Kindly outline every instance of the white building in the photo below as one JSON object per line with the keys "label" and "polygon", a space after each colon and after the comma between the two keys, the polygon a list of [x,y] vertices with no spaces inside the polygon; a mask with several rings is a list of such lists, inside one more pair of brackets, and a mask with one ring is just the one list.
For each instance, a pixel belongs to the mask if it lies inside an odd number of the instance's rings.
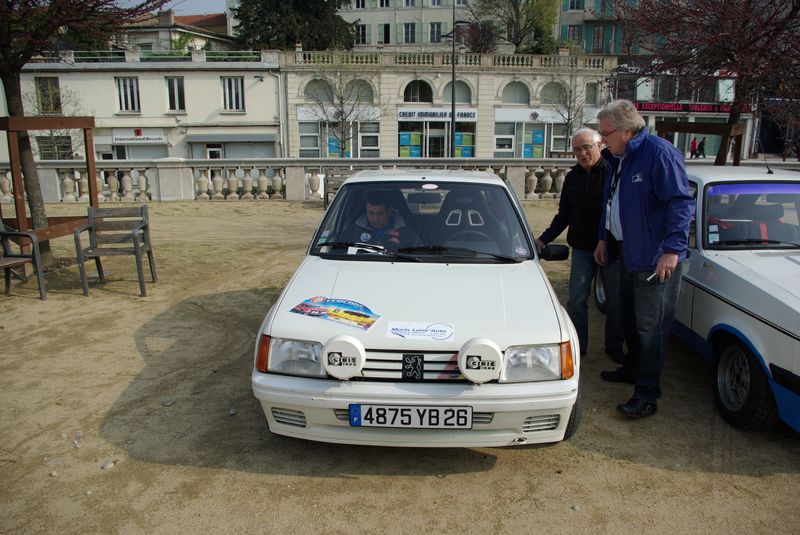
{"label": "white building", "polygon": [[[282,153],[280,110],[282,110],[278,53],[186,51],[173,53],[169,61],[146,61],[138,50],[92,53],[66,52],[58,62],[31,62],[24,67],[21,79],[27,115],[90,115],[95,117],[94,143],[97,159],[153,159],[167,157],[198,158],[259,158],[274,157]],[[59,146],[73,149],[59,152],[83,154],[76,148],[80,141],[77,132],[32,132],[33,145],[39,159],[51,159]],[[0,160],[8,160],[7,146],[0,145]],[[0,102],[0,115],[8,115],[5,99]]]}

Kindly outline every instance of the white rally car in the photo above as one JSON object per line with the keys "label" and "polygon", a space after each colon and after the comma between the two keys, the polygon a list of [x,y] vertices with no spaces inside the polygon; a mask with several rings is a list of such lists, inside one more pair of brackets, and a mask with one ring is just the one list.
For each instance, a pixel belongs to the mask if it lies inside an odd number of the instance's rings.
{"label": "white rally car", "polygon": [[690,254],[682,281],[674,332],[715,364],[715,374],[713,384],[716,403],[724,419],[740,429],[770,428],[780,418],[795,430],[800,432],[800,174],[789,171],[768,173],[766,168],[688,166],[687,170],[697,201],[696,219],[690,237]]}
{"label": "white rally car", "polygon": [[[575,330],[541,267],[520,204],[512,191],[500,178],[490,173],[433,170],[429,171],[365,171],[351,177],[337,193],[311,243],[308,254],[263,321],[257,337],[252,385],[273,433],[327,442],[393,446],[500,446],[555,442],[571,437],[580,421],[579,349]],[[542,258],[563,260],[569,252],[564,245],[545,248]]]}

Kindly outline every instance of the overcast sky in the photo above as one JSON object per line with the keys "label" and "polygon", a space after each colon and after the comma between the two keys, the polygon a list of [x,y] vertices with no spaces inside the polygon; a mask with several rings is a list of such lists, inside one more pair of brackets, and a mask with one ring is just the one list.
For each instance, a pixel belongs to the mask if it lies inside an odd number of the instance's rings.
{"label": "overcast sky", "polygon": [[225,13],[225,0],[173,0],[165,7],[171,7],[177,15],[189,15],[211,13]]}

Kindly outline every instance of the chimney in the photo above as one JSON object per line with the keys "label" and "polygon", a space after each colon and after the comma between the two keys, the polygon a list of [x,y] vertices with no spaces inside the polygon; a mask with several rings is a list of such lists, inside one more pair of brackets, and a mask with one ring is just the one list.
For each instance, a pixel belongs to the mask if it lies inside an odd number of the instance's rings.
{"label": "chimney", "polygon": [[158,25],[163,26],[170,27],[175,25],[174,16],[174,12],[170,9],[171,10],[161,11],[158,14]]}

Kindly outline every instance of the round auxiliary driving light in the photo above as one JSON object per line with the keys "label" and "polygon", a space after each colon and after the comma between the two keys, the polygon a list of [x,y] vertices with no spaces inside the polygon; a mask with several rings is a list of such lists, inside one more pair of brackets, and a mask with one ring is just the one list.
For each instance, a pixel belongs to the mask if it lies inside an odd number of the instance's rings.
{"label": "round auxiliary driving light", "polygon": [[503,355],[499,346],[491,340],[486,338],[473,338],[465,343],[460,350],[458,356],[458,364],[461,374],[470,381],[476,383],[482,383],[498,379],[501,371],[503,360]]}
{"label": "round auxiliary driving light", "polygon": [[331,338],[324,346],[322,352],[323,366],[328,374],[340,380],[346,380],[356,376],[360,376],[366,359],[364,346],[359,340],[354,337],[347,335],[341,335]]}

